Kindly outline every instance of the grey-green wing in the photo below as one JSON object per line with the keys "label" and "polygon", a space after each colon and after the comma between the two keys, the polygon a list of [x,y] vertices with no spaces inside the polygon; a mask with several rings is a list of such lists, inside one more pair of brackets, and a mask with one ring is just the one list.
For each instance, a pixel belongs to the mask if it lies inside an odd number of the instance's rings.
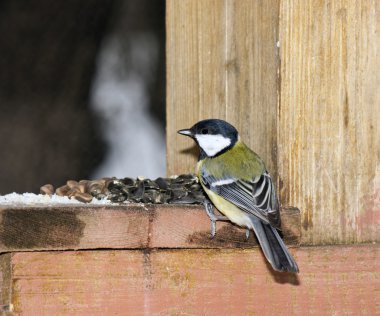
{"label": "grey-green wing", "polygon": [[244,211],[259,218],[266,223],[268,223],[277,228],[281,226],[279,211],[279,205],[272,179],[267,171],[265,171],[259,176],[254,177],[251,181],[236,179],[225,174],[223,177],[217,178],[209,174],[203,167],[200,174],[202,183],[209,189],[240,208]]}

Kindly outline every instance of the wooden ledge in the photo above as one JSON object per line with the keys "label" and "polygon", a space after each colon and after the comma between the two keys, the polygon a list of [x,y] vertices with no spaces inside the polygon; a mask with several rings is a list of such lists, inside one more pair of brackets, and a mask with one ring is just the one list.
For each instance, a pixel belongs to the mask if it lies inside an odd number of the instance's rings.
{"label": "wooden ledge", "polygon": [[301,270],[298,275],[273,271],[259,249],[191,249],[139,251],[130,250],[18,252],[0,255],[0,303],[5,315],[186,315],[379,315],[380,310],[379,299],[380,280],[379,276],[380,244],[375,245],[302,247],[291,250]]}
{"label": "wooden ledge", "polygon": [[[1,221],[0,226],[0,253],[21,251],[56,250],[100,249],[134,249],[157,248],[249,248],[257,246],[256,240],[252,233],[246,242],[245,237],[245,230],[229,223],[217,222],[217,233],[214,239],[210,239],[210,222],[202,206],[187,205],[130,204],[126,205],[99,206],[95,205],[19,206],[0,206]],[[285,207],[281,211],[284,240],[289,246],[299,246],[301,234],[300,223],[300,213],[297,208]]]}

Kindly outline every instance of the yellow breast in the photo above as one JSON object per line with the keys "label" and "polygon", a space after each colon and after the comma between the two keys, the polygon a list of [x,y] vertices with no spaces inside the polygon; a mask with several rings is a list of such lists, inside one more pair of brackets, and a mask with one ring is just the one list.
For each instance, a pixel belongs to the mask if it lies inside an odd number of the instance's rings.
{"label": "yellow breast", "polygon": [[253,230],[252,224],[247,214],[236,206],[222,197],[218,195],[212,191],[203,186],[203,183],[202,186],[211,201],[218,210],[220,212],[228,218],[232,222],[240,226],[248,228]]}

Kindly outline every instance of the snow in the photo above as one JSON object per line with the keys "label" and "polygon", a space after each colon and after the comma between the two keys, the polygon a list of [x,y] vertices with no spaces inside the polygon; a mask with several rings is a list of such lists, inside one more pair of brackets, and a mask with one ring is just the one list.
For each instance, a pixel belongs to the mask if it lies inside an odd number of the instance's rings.
{"label": "snow", "polygon": [[15,192],[6,195],[0,196],[0,205],[12,205],[16,204],[29,205],[37,205],[44,204],[48,205],[55,204],[53,205],[62,204],[69,204],[74,205],[74,204],[83,206],[84,205],[101,205],[112,204],[112,202],[105,199],[101,200],[97,200],[95,197],[90,203],[82,203],[73,198],[71,199],[65,196],[60,196],[53,194],[52,196],[39,194],[29,193],[24,193],[20,194]]}
{"label": "snow", "polygon": [[133,177],[143,174],[152,179],[166,174],[166,148],[164,131],[150,114],[148,107],[149,103],[148,82],[152,80],[152,74],[156,66],[156,61],[158,53],[158,44],[156,39],[151,33],[136,33],[128,42],[119,34],[114,34],[104,41],[97,62],[97,71],[91,91],[91,106],[101,121],[102,132],[108,148],[104,161],[90,177],[99,178],[112,175],[120,178],[126,175]]}

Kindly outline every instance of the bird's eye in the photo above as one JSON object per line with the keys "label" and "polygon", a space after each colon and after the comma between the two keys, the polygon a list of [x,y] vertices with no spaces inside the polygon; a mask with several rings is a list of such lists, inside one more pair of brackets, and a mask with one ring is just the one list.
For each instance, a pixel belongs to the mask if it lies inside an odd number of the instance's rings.
{"label": "bird's eye", "polygon": [[201,130],[201,134],[208,134],[209,132],[207,128],[205,128]]}

